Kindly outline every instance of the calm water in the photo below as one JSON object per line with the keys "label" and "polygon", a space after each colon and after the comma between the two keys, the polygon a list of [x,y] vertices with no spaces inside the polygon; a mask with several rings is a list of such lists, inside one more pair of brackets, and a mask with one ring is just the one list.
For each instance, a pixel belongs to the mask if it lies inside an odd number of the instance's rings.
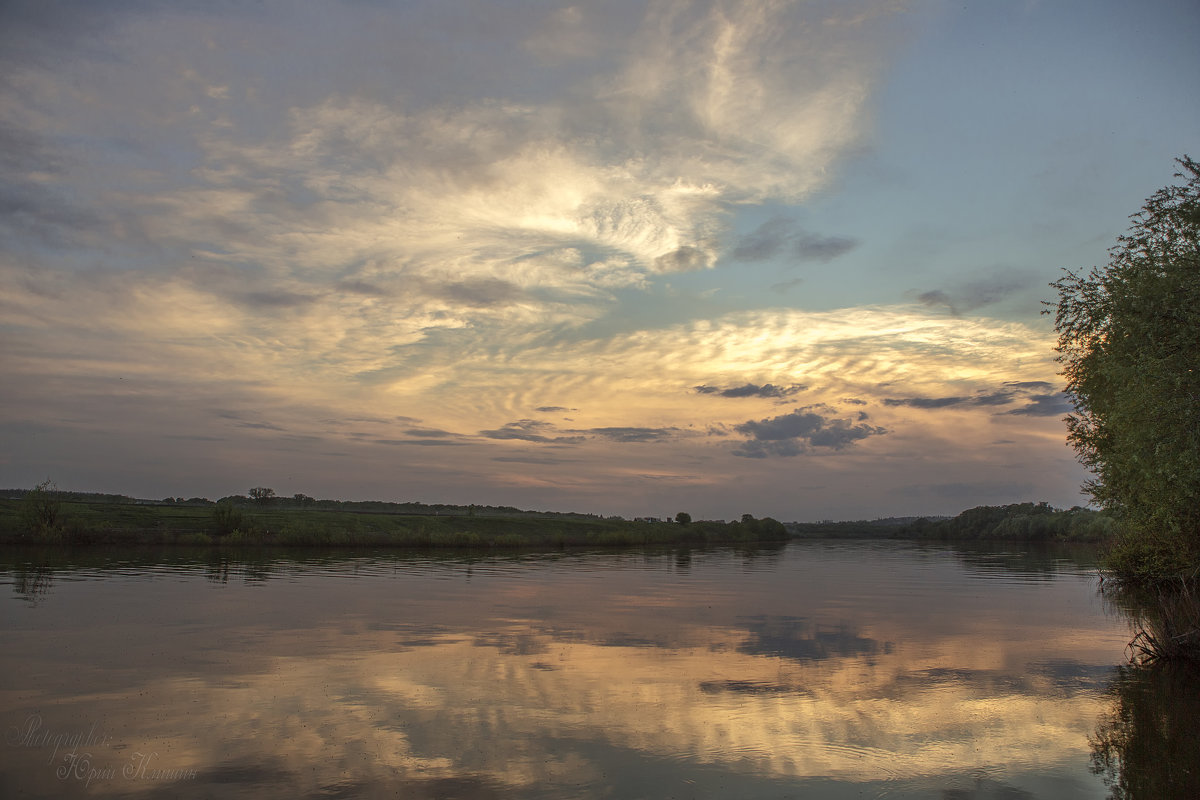
{"label": "calm water", "polygon": [[972,551],[899,543],[796,543],[776,549],[498,556],[419,556],[385,553],[219,559],[199,553],[140,561],[129,554],[86,552],[48,562],[30,551],[9,552],[0,563],[2,650],[0,657],[0,795],[7,797],[357,797],[452,798],[564,797],[1047,798],[1103,798],[1109,790],[1090,767],[1099,723],[1114,711],[1112,691],[1130,634],[1126,622],[1102,602],[1088,564],[1054,555]]}

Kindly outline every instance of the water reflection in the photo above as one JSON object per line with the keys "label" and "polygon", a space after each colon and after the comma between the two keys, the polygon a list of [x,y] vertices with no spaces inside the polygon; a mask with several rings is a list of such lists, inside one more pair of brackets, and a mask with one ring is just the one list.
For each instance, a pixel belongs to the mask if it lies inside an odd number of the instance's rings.
{"label": "water reflection", "polygon": [[1153,800],[1196,797],[1200,792],[1200,664],[1196,663],[1194,642],[1200,628],[1200,597],[1194,584],[1183,583],[1155,593],[1119,585],[1107,587],[1102,595],[1111,610],[1128,620],[1130,641],[1128,647],[1129,663],[1121,667],[1109,690],[1112,703],[1091,739],[1093,770],[1103,776],[1114,800]]}
{"label": "water reflection", "polygon": [[[1089,575],[1067,559],[1007,574],[991,559],[985,570],[952,550],[897,544],[808,544],[764,551],[701,550],[536,556],[348,554],[224,558],[199,552],[153,563],[125,554],[107,564],[79,559],[44,566],[55,577],[30,605],[26,565],[2,571],[18,602],[1,605],[6,643],[0,662],[9,686],[0,691],[0,717],[10,737],[0,759],[5,796],[69,796],[488,797],[1102,797],[1106,787],[1091,771],[1089,738],[1110,701],[1105,692],[1127,637],[1098,603]],[[98,774],[87,782],[51,743],[96,728],[87,761]],[[124,774],[138,756],[153,756],[141,773]],[[31,718],[50,737],[21,736]]]}
{"label": "water reflection", "polygon": [[1200,788],[1200,675],[1193,668],[1167,663],[1122,665],[1111,688],[1112,708],[1105,715],[1091,738],[1093,769],[1104,778],[1114,800],[1193,800]]}

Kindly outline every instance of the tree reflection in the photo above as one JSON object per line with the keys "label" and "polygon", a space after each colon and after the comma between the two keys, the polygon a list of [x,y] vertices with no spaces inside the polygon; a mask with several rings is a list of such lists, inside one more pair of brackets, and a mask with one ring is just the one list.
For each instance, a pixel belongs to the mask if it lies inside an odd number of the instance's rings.
{"label": "tree reflection", "polygon": [[1175,664],[1153,663],[1122,666],[1110,692],[1114,701],[1113,710],[1103,718],[1091,740],[1093,772],[1103,776],[1113,800],[1193,800],[1200,785],[1200,678],[1192,668]]}
{"label": "tree reflection", "polygon": [[35,606],[48,594],[53,581],[53,571],[49,566],[40,564],[24,564],[13,570],[13,588],[15,593],[21,596],[23,600]]}
{"label": "tree reflection", "polygon": [[1092,770],[1103,777],[1113,800],[1163,800],[1195,798],[1200,787],[1200,670],[1187,643],[1195,637],[1198,608],[1195,591],[1177,592],[1168,597],[1154,596],[1119,587],[1104,593],[1111,606],[1129,617],[1134,635],[1130,643],[1131,663],[1119,668],[1117,677],[1109,691],[1114,706],[1102,719],[1090,741],[1092,749]]}

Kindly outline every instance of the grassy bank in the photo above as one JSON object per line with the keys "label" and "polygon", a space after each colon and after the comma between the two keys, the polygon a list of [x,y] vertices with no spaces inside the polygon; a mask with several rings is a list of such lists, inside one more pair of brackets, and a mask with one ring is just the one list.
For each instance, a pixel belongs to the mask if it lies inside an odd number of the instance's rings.
{"label": "grassy bank", "polygon": [[39,523],[27,499],[0,500],[0,540],[1,544],[272,546],[313,547],[518,547],[545,548],[690,543],[717,543],[782,540],[788,537],[783,525],[773,520],[744,519],[736,522],[648,522],[565,514],[507,513],[495,515],[463,508],[464,513],[413,513],[285,507],[268,504],[207,503],[150,503],[107,501],[56,500],[51,521]]}

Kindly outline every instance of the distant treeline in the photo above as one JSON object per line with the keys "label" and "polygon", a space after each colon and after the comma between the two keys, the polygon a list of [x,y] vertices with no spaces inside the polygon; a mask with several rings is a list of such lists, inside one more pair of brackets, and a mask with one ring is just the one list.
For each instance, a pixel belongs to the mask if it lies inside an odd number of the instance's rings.
{"label": "distant treeline", "polygon": [[[266,488],[258,498],[245,495],[230,495],[214,500],[204,497],[167,497],[160,500],[136,498],[119,494],[80,492],[54,489],[55,497],[61,501],[95,504],[111,503],[124,505],[210,507],[220,504],[229,504],[241,508],[254,508],[303,509],[368,513],[428,515],[535,516],[568,517],[586,519],[601,519],[600,515],[577,512],[566,512],[525,510],[509,506],[429,504],[419,502],[357,501],[319,499],[300,493],[289,496],[278,495]],[[0,489],[0,499],[24,500],[30,489]]]}
{"label": "distant treeline", "polygon": [[769,518],[757,519],[747,513],[739,521],[693,521],[682,511],[674,522],[635,520],[584,514],[525,512],[510,507],[460,506],[427,506],[416,503],[351,502],[325,507],[296,498],[278,498],[269,493],[252,489],[251,496],[228,497],[216,502],[204,500],[139,501],[119,496],[62,492],[45,485],[11,499],[0,498],[0,544],[144,544],[248,546],[534,548],[780,542],[790,537],[782,523]]}
{"label": "distant treeline", "polygon": [[303,494],[283,497],[264,487],[255,487],[246,495],[231,495],[215,501],[203,497],[142,500],[122,495],[65,491],[46,485],[33,490],[0,490],[0,542],[57,540],[66,543],[170,542],[200,544],[218,542],[256,544],[426,546],[562,546],[700,542],[779,541],[789,538],[856,538],[937,540],[1105,541],[1117,534],[1117,522],[1108,514],[1080,507],[1060,511],[1043,502],[971,508],[954,517],[898,517],[870,520],[783,524],[771,518],[756,519],[749,513],[734,521],[693,521],[681,511],[674,522],[601,516],[587,513],[530,511],[508,506],[429,504],[410,502],[320,500]]}
{"label": "distant treeline", "polygon": [[1116,521],[1109,514],[1077,506],[1067,510],[1056,509],[1044,502],[1034,502],[999,506],[979,506],[965,511],[954,517],[892,518],[844,522],[792,523],[787,527],[793,535],[802,538],[883,538],[949,540],[1077,541],[1105,541],[1115,535],[1118,529]]}

